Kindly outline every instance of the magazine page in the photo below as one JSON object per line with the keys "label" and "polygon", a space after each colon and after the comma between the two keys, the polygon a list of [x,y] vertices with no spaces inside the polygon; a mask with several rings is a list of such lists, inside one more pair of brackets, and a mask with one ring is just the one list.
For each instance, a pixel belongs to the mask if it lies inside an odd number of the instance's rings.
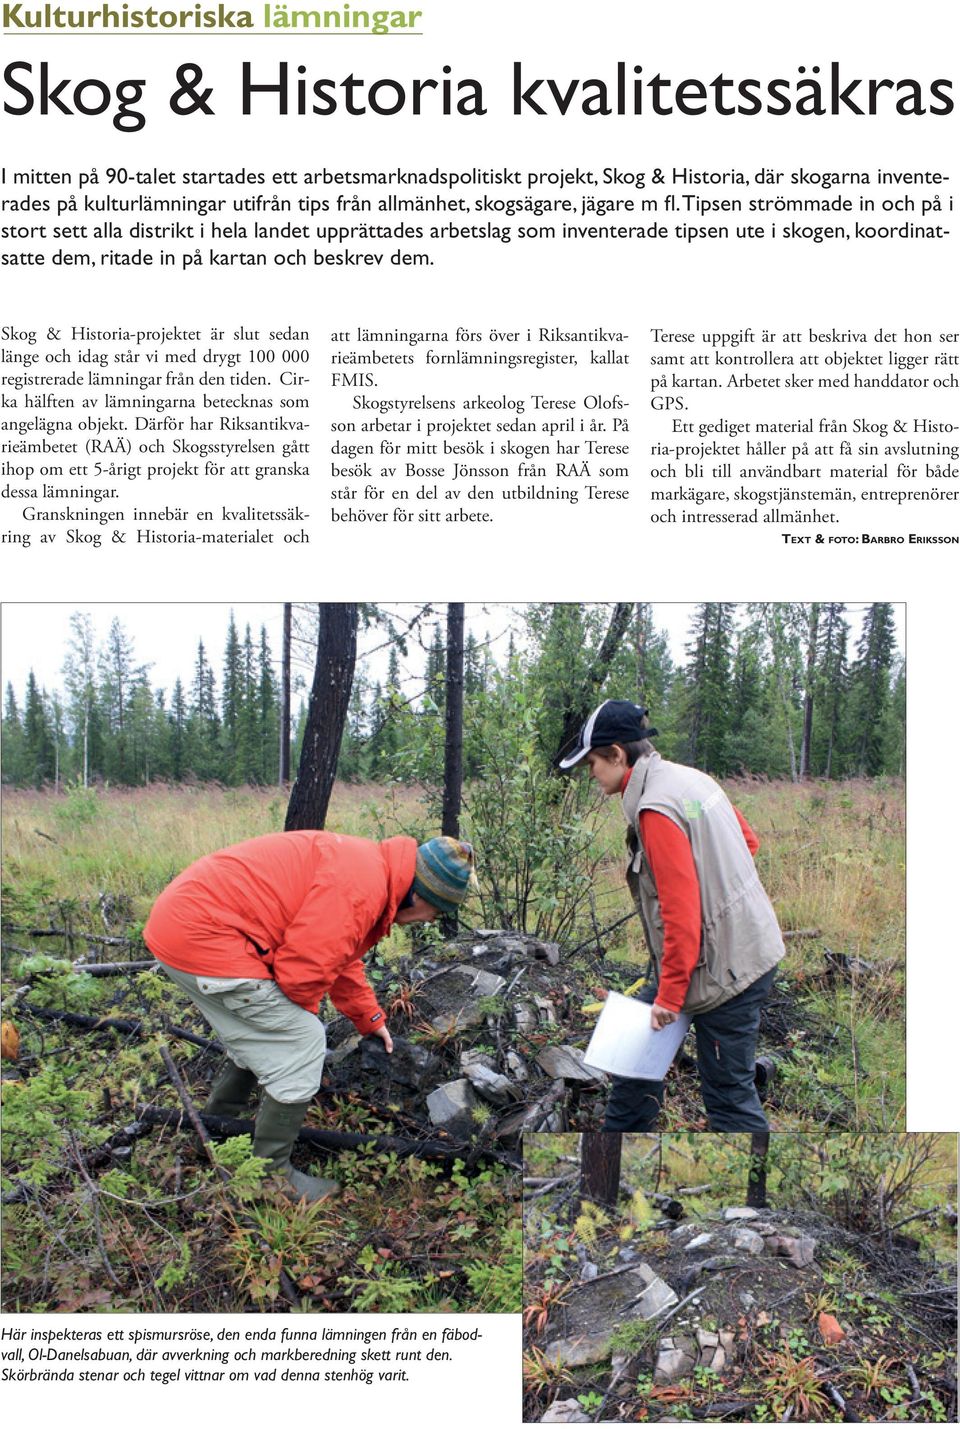
{"label": "magazine page", "polygon": [[[15,1412],[159,1415],[224,1407],[243,1424],[301,1411],[304,1390],[358,1421],[502,1423],[949,1417],[956,1410],[950,1269],[956,1214],[951,806],[957,785],[944,729],[958,700],[953,613],[960,525],[956,11],[946,3],[718,7],[434,2],[422,10],[106,0],[79,5],[4,3],[0,177],[4,883],[4,1213],[2,1377]],[[583,1059],[609,992],[624,1017],[608,1065]],[[637,1027],[679,1050],[639,1062]]]}

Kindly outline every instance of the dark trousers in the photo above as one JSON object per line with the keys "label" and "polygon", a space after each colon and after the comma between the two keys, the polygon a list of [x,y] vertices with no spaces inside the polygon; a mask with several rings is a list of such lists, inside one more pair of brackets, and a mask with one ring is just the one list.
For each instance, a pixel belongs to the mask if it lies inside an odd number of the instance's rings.
{"label": "dark trousers", "polygon": [[[693,1019],[697,1045],[697,1063],[710,1131],[764,1131],[769,1128],[755,1085],[755,1061],[761,1009],[773,982],[776,970],[770,970],[738,995],[716,1008],[696,1015]],[[664,1083],[614,1077],[603,1128],[608,1131],[653,1131],[663,1105]],[[656,986],[642,989],[638,999],[652,1005],[656,996]]]}

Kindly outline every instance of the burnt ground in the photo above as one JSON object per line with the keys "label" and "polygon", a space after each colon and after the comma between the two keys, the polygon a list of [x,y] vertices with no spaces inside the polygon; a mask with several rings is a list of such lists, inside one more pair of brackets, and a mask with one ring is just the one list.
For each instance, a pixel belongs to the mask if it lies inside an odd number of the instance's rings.
{"label": "burnt ground", "polygon": [[[386,1011],[398,1050],[388,1059],[377,1042],[358,1038],[350,1022],[334,1015],[327,1025],[329,1052],[319,1104],[331,1108],[348,1098],[355,1113],[348,1124],[356,1131],[366,1114],[416,1135],[445,1134],[460,1145],[472,1141],[513,1150],[524,1131],[589,1131],[601,1127],[607,1095],[606,1080],[583,1069],[579,1063],[596,1021],[595,1007],[606,988],[627,989],[637,970],[508,930],[473,930],[452,941],[391,962],[368,959],[369,976]],[[780,975],[762,1018],[757,1054],[775,1069],[765,1103],[774,1129],[811,1121],[841,1130],[858,1127],[857,1110],[847,1089],[809,1077],[811,1061],[835,1056],[844,1030],[812,1015],[793,980]],[[174,995],[155,971],[94,978],[72,971],[79,944],[45,938],[22,952],[42,952],[61,969],[22,980],[11,1006],[20,1025],[42,1039],[54,1012],[144,1020],[144,1031],[175,1022],[203,1038],[210,1032],[186,999]],[[690,1037],[667,1078],[665,1126],[675,1130],[699,1130],[706,1127]],[[112,937],[105,958],[144,958],[142,944]],[[196,1059],[198,1076],[215,1075],[216,1049]],[[104,948],[91,943],[83,962],[104,961]],[[103,1034],[90,1026],[90,1041],[102,1041]]]}
{"label": "burnt ground", "polygon": [[[427,1118],[426,1097],[437,1086],[463,1077],[462,1057],[476,1051],[510,1085],[491,1100],[486,1086],[477,1084],[481,1107],[474,1120],[487,1137],[512,1143],[525,1121],[525,1130],[575,1131],[601,1128],[607,1094],[605,1081],[560,1065],[561,1088],[553,1064],[542,1065],[543,1054],[553,1047],[586,1048],[597,1014],[583,1012],[609,988],[625,989],[634,979],[636,969],[562,952],[559,947],[520,933],[481,930],[465,934],[427,956],[409,958],[370,972],[403,1055],[389,1060],[356,1043],[351,1025],[341,1019],[327,1027],[332,1051],[324,1083],[331,1089],[356,1092],[374,1102],[398,1104],[411,1116]],[[757,1055],[774,1068],[765,1102],[773,1127],[795,1121],[798,1086],[811,1086],[805,1072],[817,1054],[835,1055],[842,1030],[813,1016],[788,976],[780,975],[762,1015]],[[706,1128],[691,1035],[667,1077],[666,1124],[674,1130]],[[816,1124],[841,1130],[858,1126],[856,1106],[847,1088],[832,1085],[816,1109]],[[455,967],[503,980],[496,990],[470,989],[470,973],[451,972]],[[430,1055],[411,1066],[405,1042]]]}

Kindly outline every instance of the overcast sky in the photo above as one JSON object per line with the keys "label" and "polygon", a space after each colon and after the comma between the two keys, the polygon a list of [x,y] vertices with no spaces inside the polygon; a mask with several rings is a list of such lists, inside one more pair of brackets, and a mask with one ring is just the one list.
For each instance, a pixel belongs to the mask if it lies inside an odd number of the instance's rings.
{"label": "overcast sky", "polygon": [[[282,636],[282,604],[157,603],[75,604],[6,602],[2,612],[2,679],[12,682],[20,703],[29,670],[47,690],[63,687],[62,666],[68,640],[70,614],[79,609],[91,613],[99,642],[105,638],[115,615],[133,639],[136,661],[149,664],[151,686],[169,691],[178,675],[189,687],[199,639],[203,640],[214,669],[219,675],[229,613],[232,608],[241,634],[249,622],[257,639],[261,625],[265,625],[274,659],[279,662]],[[467,606],[468,626],[480,641],[489,633],[494,651],[500,655],[521,607],[493,603]],[[682,661],[693,604],[654,604],[656,628],[668,630],[673,659]],[[417,677],[423,669],[423,652],[418,642],[413,640],[403,674]],[[361,653],[383,645],[384,631],[374,630],[361,637]],[[863,603],[851,603],[849,612],[854,640],[858,634]],[[409,618],[417,607],[399,602],[391,608],[401,621]],[[387,657],[381,652],[372,659],[372,678],[380,677]],[[904,606],[896,606],[898,638],[903,649]],[[422,639],[428,642],[434,622],[432,618],[424,622]]]}

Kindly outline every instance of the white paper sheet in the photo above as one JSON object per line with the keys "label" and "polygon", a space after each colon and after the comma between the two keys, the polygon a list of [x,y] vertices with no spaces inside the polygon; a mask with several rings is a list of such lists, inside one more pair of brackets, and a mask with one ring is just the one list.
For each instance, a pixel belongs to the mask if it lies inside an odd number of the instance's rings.
{"label": "white paper sheet", "polygon": [[659,1080],[665,1076],[690,1026],[690,1017],[682,1013],[675,1022],[655,1032],[651,1026],[650,1005],[611,991],[608,995],[584,1058],[586,1064],[614,1075],[638,1079]]}

